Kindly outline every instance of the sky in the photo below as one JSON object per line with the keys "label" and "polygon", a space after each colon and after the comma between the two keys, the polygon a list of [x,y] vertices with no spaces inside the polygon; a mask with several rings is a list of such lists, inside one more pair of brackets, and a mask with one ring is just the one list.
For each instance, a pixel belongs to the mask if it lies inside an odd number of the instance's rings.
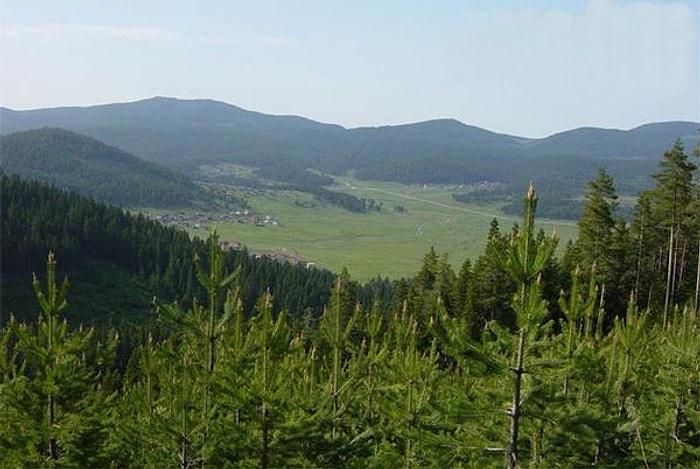
{"label": "sky", "polygon": [[649,122],[676,120],[700,121],[700,49],[699,44],[700,0],[393,0],[246,0],[0,0],[0,106],[22,109],[128,102],[156,96],[217,99],[246,109],[272,114],[291,114],[348,127],[392,125],[446,117],[513,136],[540,137],[582,126],[628,129]]}

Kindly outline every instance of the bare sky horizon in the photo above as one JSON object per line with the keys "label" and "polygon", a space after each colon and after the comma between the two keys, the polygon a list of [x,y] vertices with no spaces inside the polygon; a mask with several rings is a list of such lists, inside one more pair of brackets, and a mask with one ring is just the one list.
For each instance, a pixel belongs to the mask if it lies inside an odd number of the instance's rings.
{"label": "bare sky horizon", "polygon": [[438,118],[455,118],[465,123],[512,135],[539,137],[578,127],[630,128],[649,122],[676,120],[700,121],[698,1],[578,0],[407,1],[402,3],[364,0],[342,3],[313,0],[297,2],[262,0],[255,2],[222,1],[103,1],[80,0],[16,2],[0,0],[0,105],[14,109],[77,106],[134,101],[155,96],[214,99],[268,114],[291,114],[350,127],[399,124]]}

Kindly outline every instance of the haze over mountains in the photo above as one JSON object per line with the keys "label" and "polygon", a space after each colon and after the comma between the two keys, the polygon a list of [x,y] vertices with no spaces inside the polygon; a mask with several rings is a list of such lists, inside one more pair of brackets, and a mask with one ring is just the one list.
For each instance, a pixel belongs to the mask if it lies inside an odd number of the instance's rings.
{"label": "haze over mountains", "polygon": [[652,172],[658,160],[677,138],[681,138],[690,152],[698,143],[698,122],[671,122],[647,124],[628,131],[593,128],[580,128],[539,139],[500,134],[449,119],[442,119],[403,125],[348,129],[338,125],[321,123],[297,116],[274,116],[246,110],[226,103],[210,100],[185,100],[157,97],[141,101],[85,107],[70,107],[22,111],[0,108],[1,133],[46,127],[61,127],[90,136],[140,157],[175,169],[191,171],[203,164],[229,162],[260,167],[285,167],[292,171],[311,169],[337,174],[353,171],[358,178],[396,181],[410,183],[461,183],[486,179],[509,183],[520,183],[528,177],[546,181],[568,177],[583,178],[578,183],[593,177],[596,166],[605,165],[622,186],[635,186]]}

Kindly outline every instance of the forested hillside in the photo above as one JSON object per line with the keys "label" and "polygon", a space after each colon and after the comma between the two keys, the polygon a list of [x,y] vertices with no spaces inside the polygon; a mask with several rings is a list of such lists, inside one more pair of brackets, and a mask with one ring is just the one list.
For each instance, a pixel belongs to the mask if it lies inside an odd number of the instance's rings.
{"label": "forested hillside", "polygon": [[109,146],[95,139],[57,128],[46,128],[37,130],[24,131],[0,137],[0,167],[5,174],[15,174],[27,179],[35,179],[116,205],[132,207],[184,207],[192,205],[196,198],[202,198],[201,191],[185,176],[150,162],[144,161],[117,148]]}
{"label": "forested hillside", "polygon": [[[0,331],[0,447],[0,459],[12,467],[274,467],[504,467],[697,468],[700,457],[700,319],[698,315],[700,284],[700,193],[698,170],[679,141],[665,154],[654,176],[654,186],[640,197],[631,224],[618,217],[615,180],[602,168],[587,187],[578,240],[569,245],[560,259],[555,256],[557,236],[536,229],[537,195],[532,185],[523,199],[523,221],[504,233],[494,220],[484,254],[453,269],[447,258],[430,249],[414,278],[395,281],[391,290],[363,291],[344,274],[327,279],[320,312],[300,304],[279,302],[281,278],[295,278],[291,291],[304,295],[323,283],[305,275],[322,275],[288,267],[294,275],[223,252],[216,236],[188,244],[177,232],[44,186],[3,177],[3,217],[12,208],[14,216],[3,220],[3,228],[14,220],[19,206],[36,204],[53,226],[34,218],[23,229],[40,231],[37,240],[78,238],[63,221],[74,204],[87,213],[101,213],[100,226],[123,227],[135,244],[118,247],[121,254],[135,248],[130,261],[177,260],[176,275],[187,272],[187,285],[196,285],[198,302],[156,300],[154,328],[126,339],[116,331],[87,329],[63,321],[80,289],[61,282],[64,268],[89,249],[70,251],[70,242],[38,245],[31,258],[12,260],[12,250],[2,251],[14,264],[35,263],[41,249],[66,250],[59,260],[50,252],[44,274],[33,278],[36,314],[24,313],[22,322],[13,320]],[[171,237],[166,244],[140,242],[141,229],[151,230],[148,238]],[[167,244],[181,244],[182,251],[168,251]],[[77,239],[89,244],[95,236]],[[150,245],[156,252],[140,253]]]}
{"label": "forested hillside", "polygon": [[[6,321],[10,313],[21,318],[32,317],[31,291],[26,288],[26,278],[44,262],[48,250],[54,251],[61,264],[61,270],[69,275],[82,295],[76,295],[80,308],[70,308],[72,316],[82,322],[102,324],[126,320],[131,323],[148,323],[153,297],[188,304],[205,293],[196,281],[193,260],[195,256],[205,258],[203,242],[173,228],[167,228],[138,214],[134,215],[89,199],[35,182],[26,182],[17,177],[1,176],[2,250],[2,321]],[[249,307],[260,294],[268,290],[275,295],[274,310],[287,309],[302,313],[307,310],[318,315],[326,300],[334,275],[326,271],[262,259],[254,259],[244,250],[233,250],[226,253],[226,268],[230,270],[241,269],[240,283],[245,289]],[[360,291],[359,295],[373,295]]]}

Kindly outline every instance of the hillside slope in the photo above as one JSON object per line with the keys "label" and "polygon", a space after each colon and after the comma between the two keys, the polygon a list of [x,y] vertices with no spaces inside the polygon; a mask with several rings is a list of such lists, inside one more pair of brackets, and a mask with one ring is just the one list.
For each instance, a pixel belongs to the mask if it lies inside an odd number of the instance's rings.
{"label": "hillside slope", "polygon": [[697,139],[698,123],[677,121],[669,122],[646,124],[627,131],[612,129],[604,129],[587,127],[555,134],[549,137],[529,142],[523,146],[528,156],[547,156],[556,155],[563,156],[609,158],[629,158],[658,160],[662,154],[670,148],[675,140],[679,138],[684,141],[686,148],[693,148]]}
{"label": "hillside slope", "polygon": [[142,160],[117,148],[105,144],[95,139],[57,128],[44,128],[36,130],[23,131],[0,137],[0,168],[7,174],[16,174],[28,179],[35,179],[116,205],[161,207],[190,205],[199,190],[187,177],[153,163]]}
{"label": "hillside slope", "polygon": [[[133,215],[76,194],[65,192],[38,182],[23,180],[17,176],[0,175],[0,225],[2,229],[0,284],[0,327],[13,315],[19,319],[36,317],[36,305],[31,286],[32,271],[40,273],[48,252],[52,250],[59,261],[59,277],[68,276],[75,289],[80,292],[81,304],[69,305],[69,311],[80,311],[74,323],[144,323],[152,320],[152,298],[190,305],[193,299],[204,295],[196,279],[194,257],[206,258],[204,242],[172,227],[166,227],[141,215]],[[239,283],[245,294],[245,309],[251,310],[259,296],[267,290],[275,296],[275,310],[304,311],[309,310],[319,314],[328,297],[334,275],[325,270],[264,259],[255,259],[244,250],[228,250],[226,256],[226,268],[230,273],[240,267]]]}

